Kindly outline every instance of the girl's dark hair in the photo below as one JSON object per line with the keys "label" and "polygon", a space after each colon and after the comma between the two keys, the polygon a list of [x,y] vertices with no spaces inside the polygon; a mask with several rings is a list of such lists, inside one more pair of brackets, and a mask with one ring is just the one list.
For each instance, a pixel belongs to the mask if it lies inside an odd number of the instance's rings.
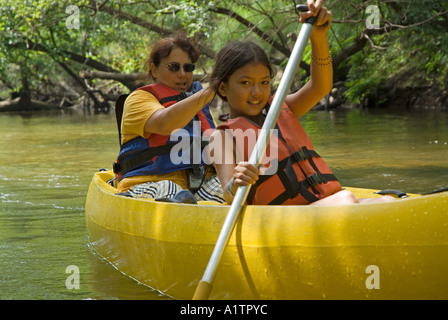
{"label": "girl's dark hair", "polygon": [[222,82],[226,83],[231,75],[240,68],[250,63],[259,62],[265,65],[269,69],[271,78],[274,76],[274,70],[264,50],[260,46],[253,42],[249,41],[238,41],[229,44],[222,48],[218,54],[215,66],[210,77],[210,85],[222,100],[226,101],[226,98],[221,96],[218,89]]}
{"label": "girl's dark hair", "polygon": [[151,78],[152,76],[150,69],[151,62],[158,66],[161,64],[161,60],[169,56],[172,50],[177,47],[181,49],[187,53],[191,59],[192,63],[196,63],[198,61],[200,54],[199,50],[192,39],[188,38],[184,32],[178,32],[169,37],[158,40],[153,46],[150,54],[148,58],[145,63],[145,69],[147,69]]}

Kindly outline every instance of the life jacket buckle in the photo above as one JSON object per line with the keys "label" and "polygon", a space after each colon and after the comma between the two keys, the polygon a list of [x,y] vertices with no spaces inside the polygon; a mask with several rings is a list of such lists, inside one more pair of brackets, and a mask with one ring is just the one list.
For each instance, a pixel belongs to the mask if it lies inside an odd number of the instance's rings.
{"label": "life jacket buckle", "polygon": [[293,156],[297,163],[298,162],[302,161],[308,158],[305,152],[303,151],[305,150],[299,150],[295,152],[294,151]]}
{"label": "life jacket buckle", "polygon": [[192,193],[196,193],[200,188],[205,178],[206,173],[204,167],[202,166],[194,166],[192,170],[188,170],[187,176],[188,174],[188,188]]}
{"label": "life jacket buckle", "polygon": [[192,93],[194,92],[190,92],[186,91],[188,92],[181,92],[179,95],[178,101],[180,101],[189,97],[194,94]]}
{"label": "life jacket buckle", "polygon": [[306,179],[310,185],[310,186],[314,186],[322,182],[321,178],[316,174],[310,176],[309,175]]}

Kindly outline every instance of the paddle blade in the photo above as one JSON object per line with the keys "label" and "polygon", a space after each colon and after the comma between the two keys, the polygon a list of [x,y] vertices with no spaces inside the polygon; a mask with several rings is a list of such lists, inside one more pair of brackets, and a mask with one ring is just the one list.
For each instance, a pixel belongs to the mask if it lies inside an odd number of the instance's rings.
{"label": "paddle blade", "polygon": [[195,293],[193,297],[193,300],[208,300],[209,297],[213,286],[212,284],[206,281],[202,280],[201,280],[198,285],[196,289]]}

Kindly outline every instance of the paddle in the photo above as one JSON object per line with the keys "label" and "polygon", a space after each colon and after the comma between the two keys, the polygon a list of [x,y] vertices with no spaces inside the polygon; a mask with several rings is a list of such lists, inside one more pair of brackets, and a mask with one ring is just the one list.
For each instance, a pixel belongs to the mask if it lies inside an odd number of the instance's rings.
{"label": "paddle", "polygon": [[[304,51],[310,36],[315,18],[311,16],[303,25],[301,29],[285,71],[273,100],[256,144],[248,162],[258,167],[259,166],[266,150],[273,129],[276,123],[286,96],[288,93]],[[220,233],[216,244],[208,264],[202,278],[197,287],[193,300],[205,300],[209,298],[213,285],[212,285],[217,267],[235,226],[240,213],[246,200],[251,185],[238,187],[233,201]],[[308,11],[307,5],[300,5],[295,8],[300,11]]]}

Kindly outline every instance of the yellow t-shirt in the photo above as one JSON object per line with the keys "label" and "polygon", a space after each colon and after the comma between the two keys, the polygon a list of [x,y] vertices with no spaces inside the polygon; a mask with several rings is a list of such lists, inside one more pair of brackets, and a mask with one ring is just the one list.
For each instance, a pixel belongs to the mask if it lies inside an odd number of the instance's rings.
{"label": "yellow t-shirt", "polygon": [[[145,133],[144,128],[147,121],[157,110],[165,108],[160,103],[155,96],[148,92],[143,90],[136,90],[129,95],[124,104],[121,131],[121,142],[122,144],[139,136],[146,138],[149,138],[150,134]],[[187,174],[186,170],[183,170],[165,174],[145,176],[138,176],[126,178],[122,180],[118,183],[118,192],[124,192],[134,185],[153,181],[170,180],[178,184],[185,189],[187,188]]]}

